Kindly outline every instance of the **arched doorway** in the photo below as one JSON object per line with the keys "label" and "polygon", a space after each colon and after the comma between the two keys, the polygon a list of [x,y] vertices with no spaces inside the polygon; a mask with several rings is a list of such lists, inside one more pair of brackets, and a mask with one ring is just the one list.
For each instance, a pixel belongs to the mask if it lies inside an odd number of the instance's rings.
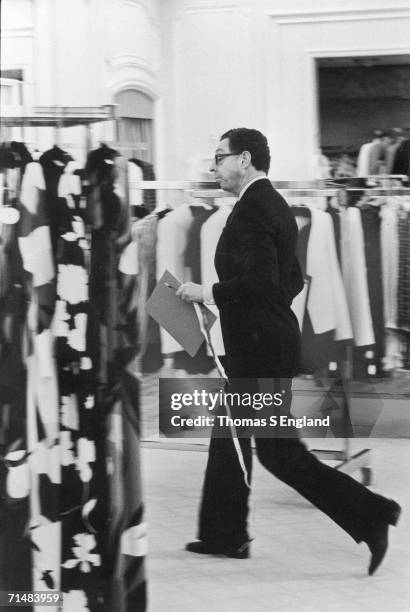
{"label": "arched doorway", "polygon": [[128,158],[135,157],[146,162],[152,163],[153,157],[153,102],[151,98],[144,93],[133,89],[127,89],[117,93],[114,97],[114,101],[117,105],[116,136],[117,146],[120,150],[122,155]]}

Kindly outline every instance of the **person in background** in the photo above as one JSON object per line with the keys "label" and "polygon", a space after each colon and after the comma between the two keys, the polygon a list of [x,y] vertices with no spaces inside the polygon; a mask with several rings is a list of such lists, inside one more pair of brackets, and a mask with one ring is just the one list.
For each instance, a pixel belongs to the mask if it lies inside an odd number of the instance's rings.
{"label": "person in background", "polygon": [[396,150],[392,170],[392,174],[403,175],[407,175],[409,182],[410,180],[410,138],[403,137]]}
{"label": "person in background", "polygon": [[342,153],[338,159],[335,162],[332,174],[333,178],[345,178],[352,177],[356,176],[356,172],[355,165],[351,157],[348,153]]}
{"label": "person in background", "polygon": [[402,128],[396,127],[391,129],[390,136],[390,141],[387,147],[386,154],[386,174],[393,174],[393,169],[396,153],[401,144],[404,140],[404,134]]}
{"label": "person in background", "polygon": [[325,155],[320,147],[317,147],[316,152],[313,156],[312,160],[311,171],[312,176],[316,179],[327,179],[331,178],[331,167],[330,162],[327,156]]}
{"label": "person in background", "polygon": [[374,130],[372,141],[362,145],[359,152],[357,163],[357,177],[363,177],[380,174],[385,171],[385,163],[386,149],[389,143],[389,136],[387,133],[380,130]]}
{"label": "person in background", "polygon": [[[219,310],[226,355],[225,367],[229,382],[229,391],[242,381],[256,389],[261,379],[271,381],[274,388],[280,389],[283,400],[282,410],[290,415],[292,377],[299,371],[301,340],[298,322],[291,308],[292,300],[303,288],[303,279],[296,255],[297,225],[289,206],[267,178],[270,164],[270,151],[266,137],[255,129],[237,128],[224,133],[218,143],[211,169],[220,188],[239,197],[226,223],[215,251],[215,265],[219,280],[209,287],[189,282],[182,284],[176,292],[179,297],[188,302],[215,303]],[[401,509],[397,503],[372,492],[351,477],[320,462],[299,439],[298,430],[294,429],[286,435],[259,431],[254,437],[258,459],[267,470],[297,491],[344,529],[357,542],[367,542],[371,555],[368,573],[373,574],[383,559],[387,550],[389,525],[397,523]],[[251,555],[247,521],[252,463],[251,437],[234,437],[228,427],[224,437],[218,437],[218,428],[214,428],[210,444],[201,504],[199,526],[199,540],[187,544],[186,550],[199,554],[222,555],[243,560]]]}

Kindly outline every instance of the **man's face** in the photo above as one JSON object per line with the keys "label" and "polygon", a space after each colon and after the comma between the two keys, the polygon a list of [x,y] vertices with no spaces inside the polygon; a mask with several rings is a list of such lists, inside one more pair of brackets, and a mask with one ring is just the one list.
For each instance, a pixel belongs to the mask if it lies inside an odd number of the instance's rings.
{"label": "man's face", "polygon": [[222,189],[228,192],[238,195],[241,189],[244,173],[241,161],[242,153],[236,154],[231,152],[229,146],[229,139],[225,138],[219,142],[215,154],[216,160],[213,161],[210,169],[214,174],[215,181],[219,184]]}

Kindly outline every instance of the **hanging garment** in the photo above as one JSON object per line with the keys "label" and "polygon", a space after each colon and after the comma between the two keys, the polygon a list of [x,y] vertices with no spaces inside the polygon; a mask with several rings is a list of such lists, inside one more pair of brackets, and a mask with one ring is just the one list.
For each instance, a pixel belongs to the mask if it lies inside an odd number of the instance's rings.
{"label": "hanging garment", "polygon": [[[145,181],[155,181],[155,174],[153,165],[140,159],[134,158],[128,160],[133,163],[139,167],[142,171],[143,179]],[[143,190],[143,201],[145,206],[149,212],[153,212],[156,206],[156,190]]]}
{"label": "hanging garment", "polygon": [[320,334],[328,331],[335,330],[335,340],[345,340],[352,337],[352,330],[343,282],[337,258],[333,226],[331,218],[326,212],[313,208],[311,212],[312,220],[306,258],[306,272],[311,278],[307,306],[314,332]]}
{"label": "hanging garment", "polygon": [[[80,609],[103,611],[102,599],[104,582],[101,546],[96,535],[97,528],[101,528],[101,519],[95,520],[97,516],[101,517],[104,512],[101,481],[104,473],[104,456],[99,447],[104,435],[101,419],[95,400],[95,387],[92,371],[92,363],[87,346],[87,324],[89,316],[88,289],[88,275],[86,267],[88,245],[82,220],[72,212],[71,229],[59,236],[57,247],[57,294],[56,313],[53,330],[56,338],[56,355],[59,384],[60,407],[61,483],[59,491],[59,519],[61,523],[61,588],[64,593],[65,606],[82,605]],[[65,204],[69,209],[69,199]]]}
{"label": "hanging garment", "polygon": [[383,371],[390,372],[403,367],[402,333],[398,330],[394,329],[385,329],[385,355],[383,361]]}
{"label": "hanging garment", "polygon": [[[303,319],[302,330],[301,359],[301,372],[306,373],[313,373],[317,372],[323,368],[327,368],[329,363],[333,358],[333,350],[335,330],[334,329],[320,333],[315,333],[313,329],[308,309],[307,308]],[[310,224],[308,223],[299,228],[296,247],[296,253],[303,276],[306,277],[307,263],[307,254],[310,235]],[[310,213],[309,209],[305,208],[306,212]],[[296,215],[296,220],[298,223],[298,218]]]}
{"label": "hanging garment", "polygon": [[7,591],[16,590],[31,590],[31,551],[28,539],[23,537],[29,519],[28,494],[28,478],[26,448],[26,379],[24,345],[24,333],[27,310],[24,288],[24,273],[16,236],[17,227],[13,225],[4,225],[0,224],[0,380],[0,568],[0,590]]}
{"label": "hanging garment", "polygon": [[[302,335],[300,371],[306,374],[316,374],[320,371],[327,370],[331,361],[338,361],[340,349],[340,342],[335,343],[335,329],[328,330],[318,333],[314,331],[308,308],[306,303],[304,315],[299,323]],[[304,278],[307,276],[307,255],[311,229],[310,220],[311,210],[304,206],[302,207],[292,207],[292,212],[296,214],[295,218],[299,229],[298,234],[296,248],[296,253]],[[302,221],[301,219],[300,214],[303,214]]]}
{"label": "hanging garment", "polygon": [[[223,205],[202,226],[200,237],[200,244],[201,252],[200,256],[201,264],[201,277],[203,286],[211,286],[218,281],[218,276],[216,272],[214,261],[215,251],[221,234],[228,218],[232,211],[232,207]],[[222,335],[219,317],[219,312],[216,306],[212,305],[206,305],[217,317],[215,322],[210,331],[211,341],[217,355],[221,356],[225,354],[225,350]]]}
{"label": "hanging garment", "polygon": [[332,206],[327,206],[326,212],[330,215],[332,219],[335,238],[335,243],[338,261],[340,268],[342,263],[341,244],[341,230],[340,211]]}
{"label": "hanging garment", "polygon": [[[159,280],[166,269],[182,282],[191,280],[190,275],[190,270],[184,265],[184,254],[187,242],[188,232],[193,220],[191,209],[187,206],[181,206],[166,215],[158,224],[157,239],[157,265],[156,276]],[[161,329],[161,336],[162,350],[164,354],[177,352],[182,350],[181,345],[172,338],[165,330]]]}
{"label": "hanging garment", "polygon": [[68,208],[74,210],[80,215],[80,198],[82,191],[81,179],[79,173],[76,162],[71,161],[66,165],[64,173],[61,176],[58,184],[57,195],[60,198],[65,198]]}
{"label": "hanging garment", "polygon": [[370,151],[373,143],[366,143],[361,146],[358,157],[357,162],[357,177],[367,177],[370,173]]}
{"label": "hanging garment", "polygon": [[[204,208],[200,206],[190,206],[191,213],[193,219],[190,227],[188,231],[187,241],[184,256],[184,264],[190,271],[190,275],[192,282],[201,284],[201,249],[200,236],[202,227],[209,217],[211,217],[217,210],[216,206],[210,209]],[[183,369],[190,374],[209,374],[215,367],[214,361],[212,356],[208,356],[205,342],[199,349],[194,358],[192,358],[184,351],[177,353],[174,357],[174,367],[177,369]]]}
{"label": "hanging garment", "polygon": [[387,147],[386,156],[386,173],[391,175],[392,173],[393,175],[394,164],[396,156],[397,151],[399,148],[403,140],[404,140],[403,137],[399,137],[401,138],[396,142],[392,144]]}
{"label": "hanging garment", "polygon": [[[145,610],[145,583],[143,569],[145,543],[138,454],[139,438],[139,412],[138,381],[124,370],[136,353],[137,341],[135,297],[135,275],[128,270],[119,271],[122,256],[129,240],[129,219],[120,196],[124,188],[124,172],[120,165],[110,168],[121,184],[107,182],[99,192],[98,214],[90,215],[99,225],[93,236],[98,247],[91,263],[91,284],[87,272],[89,245],[82,221],[64,198],[64,224],[57,224],[56,249],[52,250],[45,198],[45,182],[40,163],[27,165],[21,188],[21,219],[18,242],[24,269],[24,288],[30,299],[27,311],[28,355],[24,357],[27,374],[27,451],[25,466],[9,453],[8,490],[14,495],[23,489],[21,473],[26,466],[29,477],[29,505],[23,499],[15,515],[21,541],[24,528],[26,549],[16,548],[26,554],[30,545],[32,578],[29,586],[19,572],[21,588],[27,590],[64,590],[64,609],[96,612]],[[0,532],[0,550],[9,553],[17,533],[13,527],[5,540]],[[114,490],[123,490],[122,503],[111,495]],[[28,566],[23,553],[22,567]]]}
{"label": "hanging garment", "polygon": [[[190,242],[189,236],[196,216],[205,219],[208,215],[209,210],[200,204],[188,206],[181,206],[168,214],[158,225],[157,262],[157,278],[160,278],[166,269],[183,282],[193,280],[191,264],[192,247],[189,248],[188,254],[189,266],[187,261],[186,250]],[[207,374],[213,369],[214,365],[211,359],[207,357],[205,345],[201,347],[194,357],[190,357],[182,348],[165,330],[161,329],[162,350],[164,354],[173,353],[175,368],[185,370],[192,374]],[[195,273],[200,272],[200,266],[194,263]],[[199,250],[193,258],[198,258]]]}
{"label": "hanging garment", "polygon": [[[24,290],[24,272],[21,258],[17,242],[17,227],[13,225],[4,225],[0,224],[0,433],[0,446],[14,445],[14,449],[25,448],[25,377],[24,330],[27,312],[26,297]],[[14,444],[19,438],[21,442],[21,446]]]}
{"label": "hanging garment", "polygon": [[380,236],[381,242],[381,246],[383,278],[383,287],[384,319],[385,327],[393,329],[397,327],[397,295],[398,273],[399,256],[398,243],[398,213],[395,198],[389,198],[385,206],[383,206],[380,212],[381,220]]}
{"label": "hanging garment", "polygon": [[[124,478],[124,466],[112,473],[107,470],[107,463],[115,452],[123,451],[123,439],[115,439],[111,446],[112,428],[111,419],[114,401],[118,394],[121,400],[115,404],[121,419],[125,406],[123,386],[120,382],[116,392],[108,385],[102,387],[99,375],[106,368],[95,368],[90,356],[95,353],[106,356],[104,342],[110,339],[105,335],[97,337],[90,333],[90,322],[93,318],[92,300],[88,301],[88,277],[86,267],[87,253],[89,249],[82,221],[79,217],[72,216],[71,228],[59,237],[57,245],[57,304],[54,330],[57,340],[56,350],[59,379],[60,408],[61,484],[55,491],[47,491],[46,501],[56,500],[56,510],[51,523],[56,538],[62,541],[61,554],[42,558],[42,573],[48,578],[57,572],[61,572],[61,589],[65,592],[64,600],[66,609],[94,611],[144,609],[145,596],[141,560],[129,573],[132,584],[121,584],[129,564],[129,552],[123,552],[118,538],[134,519],[115,526],[116,539],[110,538],[111,549],[107,552],[107,544],[113,529],[112,516],[118,500],[112,498],[113,482],[121,489]],[[132,319],[126,324],[135,344],[135,332],[131,333],[136,310],[126,308],[131,304],[133,292],[127,275],[118,273],[123,281],[121,285],[127,296],[126,304],[120,300],[118,306],[122,313]],[[123,236],[116,236],[115,261],[119,266]],[[135,506],[135,496],[129,496],[129,506],[142,515],[141,499]],[[135,447],[130,452],[128,445],[124,460],[134,466]],[[45,551],[45,542],[39,537],[36,542]],[[138,395],[134,392],[131,400],[138,405]],[[133,471],[134,481],[139,482],[139,472]],[[103,343],[101,351],[95,349],[95,342]],[[120,562],[119,568],[112,563],[113,558]],[[121,214],[118,229],[123,227]],[[117,293],[117,288],[110,285],[111,290]],[[104,200],[102,208],[110,204]],[[130,348],[124,347],[128,357]],[[131,491],[130,483],[124,485]]]}
{"label": "hanging garment", "polygon": [[[46,224],[45,201],[42,197],[44,183],[40,164],[28,165],[22,186],[22,235],[20,242],[25,268],[32,272],[34,283],[28,282],[28,289],[32,291],[32,305],[41,297],[43,302],[38,319],[41,333],[33,336],[33,350],[26,360],[28,375],[27,417],[28,463],[31,478],[30,495],[30,527],[28,532],[33,551],[32,584],[35,590],[61,589],[68,595],[64,605],[69,609],[83,609],[104,610],[97,603],[98,597],[97,582],[94,570],[100,563],[94,535],[90,526],[89,515],[98,496],[93,481],[95,454],[93,439],[101,437],[97,426],[89,377],[90,362],[86,355],[87,284],[84,263],[85,238],[80,219],[72,218],[72,222],[64,227],[64,234],[56,236],[57,300],[47,286],[41,285],[36,290],[36,283],[44,282],[43,274],[54,267],[51,256],[52,250]],[[55,304],[56,312],[53,328],[49,328]],[[68,203],[64,200],[67,210],[64,216],[66,221],[70,213]],[[36,318],[31,316],[29,322],[32,328]],[[55,345],[51,331],[56,332],[57,340]],[[32,225],[35,230],[25,236]],[[34,239],[40,229],[40,238]],[[85,606],[94,600],[91,608]]]}
{"label": "hanging garment", "polygon": [[22,182],[20,195],[21,213],[18,243],[26,276],[25,281],[26,292],[30,299],[27,318],[28,338],[28,353],[25,360],[27,373],[26,416],[27,434],[27,463],[30,481],[30,512],[28,532],[32,550],[32,590],[60,589],[60,568],[61,546],[58,497],[61,474],[59,434],[59,400],[53,338],[51,328],[55,305],[55,271],[45,196],[45,184],[42,168],[38,162],[28,163]]}
{"label": "hanging garment", "polygon": [[[55,307],[55,267],[52,253],[51,242],[45,198],[45,184],[41,166],[36,162],[32,162],[27,165],[22,182],[20,198],[21,205],[21,213],[18,243],[24,269],[28,273],[26,283],[30,291],[31,302],[28,311],[28,325],[32,344],[29,348],[29,359],[36,353],[39,360],[37,366],[42,382],[36,381],[39,386],[37,391],[31,390],[35,394],[39,393],[44,396],[44,403],[39,404],[39,409],[45,420],[49,420],[52,424],[50,435],[55,433],[54,428],[58,421],[55,417],[55,394],[56,382],[54,376],[55,367],[53,353],[51,325]],[[50,386],[50,396],[46,393]]]}
{"label": "hanging garment", "polygon": [[[108,218],[103,218],[108,217],[109,211],[102,211],[102,203],[106,190],[108,198],[113,190],[113,185],[114,177],[113,172],[115,159],[118,155],[117,151],[104,144],[97,149],[90,152],[87,158],[85,170],[85,176],[89,185],[86,191],[87,199],[86,218],[88,224],[95,228],[101,227],[104,222],[108,223]],[[112,211],[113,218],[116,218],[118,214],[118,209]],[[115,206],[119,203],[114,202]]]}
{"label": "hanging garment", "polygon": [[193,218],[191,225],[188,232],[187,242],[184,255],[184,262],[187,267],[191,269],[191,274],[192,282],[201,284],[202,280],[201,269],[201,244],[200,239],[202,227],[206,222],[218,209],[215,207],[208,209],[196,206],[190,206],[191,213]]}
{"label": "hanging garment", "polygon": [[22,169],[17,167],[9,168],[0,167],[0,179],[1,187],[0,202],[1,206],[11,205],[9,204],[15,205],[17,201],[17,196],[20,192],[22,176]]}
{"label": "hanging garment", "polygon": [[380,211],[381,221],[380,237],[381,243],[382,269],[384,313],[385,337],[385,353],[383,361],[383,369],[386,371],[391,371],[402,366],[403,362],[401,352],[401,345],[399,333],[397,329],[397,296],[399,261],[398,226],[398,214],[399,198],[390,197]]}
{"label": "hanging garment", "polygon": [[374,365],[376,369],[375,374],[379,374],[382,369],[382,359],[384,355],[385,348],[384,339],[384,313],[381,252],[380,235],[380,228],[381,222],[379,212],[379,205],[375,205],[369,204],[360,206],[360,211],[363,230],[364,243],[366,266],[366,273],[370,304],[370,309],[375,340],[374,353]]}
{"label": "hanging garment", "polygon": [[26,165],[34,160],[33,159],[25,144],[21,142],[12,141],[10,142],[4,142],[0,144],[0,168],[8,168],[10,169],[17,168],[21,169],[21,175],[24,175]]}
{"label": "hanging garment", "polygon": [[369,175],[376,175],[380,173],[383,168],[383,164],[385,159],[385,150],[381,142],[372,142],[368,152],[369,158]]}
{"label": "hanging garment", "polygon": [[130,206],[140,206],[144,203],[143,196],[143,190],[137,189],[134,184],[144,180],[143,175],[142,169],[137,165],[129,160],[128,165],[129,189],[129,198]]}
{"label": "hanging garment", "polygon": [[399,213],[398,224],[399,250],[398,292],[397,301],[397,325],[402,331],[410,332],[410,215],[409,210],[401,210]]}
{"label": "hanging garment", "polygon": [[372,346],[375,341],[372,324],[366,270],[363,230],[359,210],[354,207],[348,207],[341,215],[342,239],[342,271],[347,300],[352,324],[354,341],[356,346]]}
{"label": "hanging garment", "polygon": [[402,332],[401,336],[402,338],[402,344],[403,364],[403,368],[410,371],[410,333],[406,332]]}
{"label": "hanging garment", "polygon": [[155,212],[134,223],[132,230],[132,236],[137,245],[138,278],[137,305],[140,350],[137,360],[137,372],[150,373],[158,371],[163,366],[163,359],[161,349],[161,341],[159,325],[146,311],[146,303],[156,285],[156,255],[158,216]]}
{"label": "hanging garment", "polygon": [[99,150],[90,154],[88,168],[93,170],[91,180],[93,188],[89,196],[88,208],[89,218],[93,220],[90,277],[90,314],[87,331],[96,385],[96,405],[104,427],[104,435],[101,440],[101,449],[105,458],[105,485],[100,492],[107,510],[108,520],[103,521],[103,528],[95,534],[102,551],[102,567],[106,578],[105,607],[113,612],[144,611],[146,606],[146,587],[144,574],[145,532],[137,450],[139,446],[139,384],[137,379],[126,371],[137,354],[138,340],[136,301],[136,275],[119,272],[121,254],[130,242],[130,217],[127,203],[126,160],[115,156],[107,157],[108,152]]}
{"label": "hanging garment", "polygon": [[58,190],[58,185],[68,163],[72,159],[65,151],[55,146],[40,156],[39,161],[43,171],[46,187],[46,207],[54,255],[55,255],[58,238],[70,224],[70,216],[66,205],[66,201],[59,197]]}
{"label": "hanging garment", "polygon": [[397,148],[393,164],[392,173],[395,174],[407,175],[410,181],[410,138],[402,141],[399,147]]}

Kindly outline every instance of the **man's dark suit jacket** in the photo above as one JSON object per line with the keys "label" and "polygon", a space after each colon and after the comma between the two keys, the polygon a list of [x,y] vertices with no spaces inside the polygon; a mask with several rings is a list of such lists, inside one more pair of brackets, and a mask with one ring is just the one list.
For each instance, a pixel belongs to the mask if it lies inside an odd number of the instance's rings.
{"label": "man's dark suit jacket", "polygon": [[297,320],[291,308],[292,299],[303,289],[303,279],[295,254],[297,235],[297,225],[288,205],[267,179],[260,179],[250,185],[242,197],[235,205],[218,242],[215,255],[215,266],[220,281],[212,286],[214,298],[219,310],[226,355],[226,370],[229,377],[290,377],[297,373],[299,367],[301,338]]}

